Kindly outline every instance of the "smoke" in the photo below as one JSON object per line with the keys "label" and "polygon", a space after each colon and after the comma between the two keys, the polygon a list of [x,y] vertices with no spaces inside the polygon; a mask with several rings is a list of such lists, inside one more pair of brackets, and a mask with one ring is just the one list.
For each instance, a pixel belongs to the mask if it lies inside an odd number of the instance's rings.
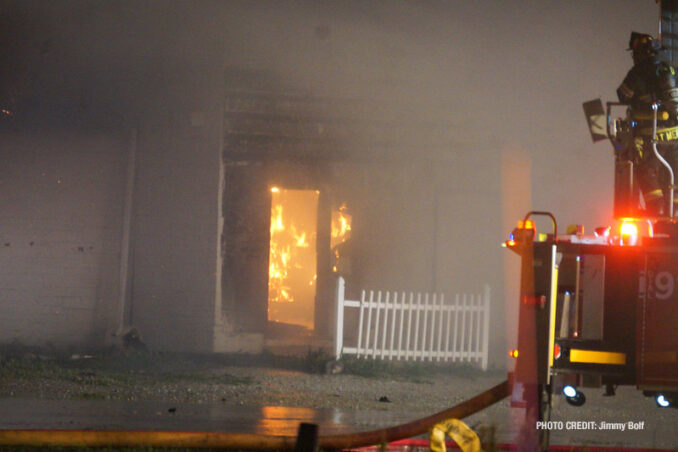
{"label": "smoke", "polygon": [[[235,68],[253,74],[275,74],[270,85],[261,81],[258,88],[278,93],[294,92],[326,100],[321,117],[338,118],[344,132],[340,140],[345,158],[328,152],[335,193],[353,209],[355,238],[363,241],[364,284],[401,286],[386,289],[461,291],[489,282],[493,287],[503,287],[500,243],[511,206],[502,206],[501,163],[503,150],[515,150],[530,162],[531,208],[553,211],[562,224],[585,223],[589,229],[608,222],[611,216],[613,164],[610,148],[590,143],[580,103],[593,98],[614,99],[614,91],[631,63],[624,50],[630,30],[655,30],[656,6],[634,0],[576,1],[403,1],[169,1],[161,0],[101,2],[86,0],[53,1],[1,1],[2,106],[9,105],[13,119],[2,118],[3,127],[29,123],[72,131],[96,129],[111,132],[140,125],[140,165],[166,154],[173,157],[198,142],[199,152],[173,160],[193,172],[166,171],[176,183],[162,189],[176,195],[192,213],[212,215],[212,183],[194,191],[205,198],[195,207],[190,196],[180,188],[204,177],[215,165],[219,137],[225,71]],[[163,164],[140,170],[152,183],[165,181]],[[191,118],[206,118],[182,136],[176,131]],[[160,187],[141,201],[165,197]],[[195,158],[214,155],[213,161],[196,163]],[[317,131],[331,127],[319,122]]]}

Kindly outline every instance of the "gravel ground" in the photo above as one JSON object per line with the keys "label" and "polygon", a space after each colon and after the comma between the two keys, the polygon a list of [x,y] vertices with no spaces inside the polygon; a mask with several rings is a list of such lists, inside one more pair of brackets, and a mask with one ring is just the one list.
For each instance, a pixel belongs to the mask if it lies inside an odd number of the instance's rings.
{"label": "gravel ground", "polygon": [[[211,361],[204,362],[194,359],[166,357],[117,361],[108,357],[101,359],[95,357],[59,360],[32,355],[15,359],[6,359],[0,366],[0,397],[32,397],[54,399],[155,400],[182,403],[208,403],[219,402],[236,405],[289,406],[319,409],[336,408],[351,410],[374,410],[432,413],[449,407],[504,380],[504,376],[501,372],[485,373],[462,368],[462,375],[436,370],[430,372],[425,368],[419,368],[414,376],[410,368],[405,375],[396,375],[397,369],[361,369],[361,373],[372,373],[368,377],[345,373],[331,374],[293,369],[288,367],[303,367],[308,360],[286,361],[283,366],[273,367],[262,362],[252,366]],[[395,374],[384,374],[392,370]]]}
{"label": "gravel ground", "polygon": [[[43,399],[157,401],[171,403],[301,407],[317,409],[338,409],[353,413],[355,429],[364,430],[413,420],[448,408],[501,382],[505,377],[502,372],[483,372],[467,368],[450,367],[442,370],[424,367],[372,366],[352,368],[347,363],[343,373],[325,375],[322,356],[309,356],[304,359],[282,361],[272,357],[240,357],[236,359],[218,359],[146,354],[94,357],[79,356],[57,359],[30,353],[16,356],[0,358],[0,399],[38,398]],[[552,443],[633,447],[652,447],[678,451],[678,410],[658,408],[634,388],[619,388],[615,397],[604,397],[601,389],[586,390],[588,402],[578,409],[565,403],[562,397],[555,397],[552,421],[560,422],[552,432]],[[478,431],[493,431],[497,442],[509,442],[517,431],[521,410],[511,409],[505,400],[465,420]],[[602,422],[618,424],[643,423],[642,429],[602,430]],[[591,422],[595,429],[569,423],[574,421]]]}

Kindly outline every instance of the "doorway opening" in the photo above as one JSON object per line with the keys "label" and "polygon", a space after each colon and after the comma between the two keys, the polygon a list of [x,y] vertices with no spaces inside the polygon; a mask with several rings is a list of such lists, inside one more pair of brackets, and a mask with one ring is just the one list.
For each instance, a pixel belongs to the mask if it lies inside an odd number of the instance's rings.
{"label": "doorway opening", "polygon": [[317,219],[319,190],[301,190],[272,187],[271,192],[271,203],[268,292],[268,322],[301,326],[312,331],[314,327],[315,302],[317,275]]}

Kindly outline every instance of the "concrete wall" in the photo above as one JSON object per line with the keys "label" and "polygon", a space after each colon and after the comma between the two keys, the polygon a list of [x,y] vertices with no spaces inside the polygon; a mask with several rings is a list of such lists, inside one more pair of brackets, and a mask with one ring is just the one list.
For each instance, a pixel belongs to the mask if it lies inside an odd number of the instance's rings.
{"label": "concrete wall", "polygon": [[61,347],[74,345],[95,347],[103,345],[108,330],[115,325],[118,287],[122,195],[125,159],[127,144],[125,138],[79,130],[75,134],[33,127],[12,131],[5,130],[0,141],[0,207],[0,269],[0,343],[18,341],[24,344]]}

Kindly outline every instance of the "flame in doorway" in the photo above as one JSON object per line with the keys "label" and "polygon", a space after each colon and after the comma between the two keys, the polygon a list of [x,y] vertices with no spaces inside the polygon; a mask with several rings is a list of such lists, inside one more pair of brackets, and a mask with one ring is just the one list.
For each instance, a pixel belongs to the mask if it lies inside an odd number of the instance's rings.
{"label": "flame in doorway", "polygon": [[[284,240],[286,228],[283,221],[283,208],[282,204],[276,204],[272,206],[272,214],[270,232],[269,277],[269,301],[278,302],[292,302],[294,300],[290,293],[290,287],[285,283],[288,276],[288,269],[291,256],[291,245]],[[278,188],[273,188],[272,193],[279,193]]]}
{"label": "flame in doorway", "polygon": [[271,189],[271,210],[269,266],[268,317],[270,321],[301,325],[312,329],[314,324],[315,284],[316,280],[316,240],[318,192],[314,190],[301,190],[283,189],[275,187]]}

